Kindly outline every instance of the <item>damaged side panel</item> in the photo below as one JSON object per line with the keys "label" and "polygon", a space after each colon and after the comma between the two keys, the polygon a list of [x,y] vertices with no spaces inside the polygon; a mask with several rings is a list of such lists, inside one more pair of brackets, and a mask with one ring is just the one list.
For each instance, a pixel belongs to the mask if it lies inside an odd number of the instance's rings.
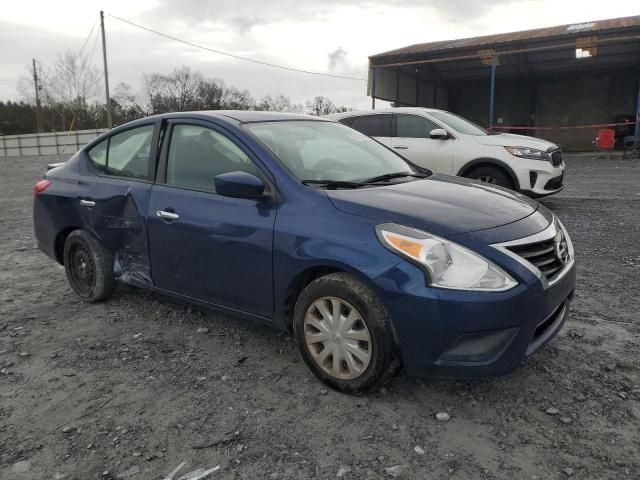
{"label": "damaged side panel", "polygon": [[[115,258],[115,273],[123,282],[132,279],[152,286],[149,257],[146,213],[148,209],[151,186],[151,182],[124,178],[116,178],[94,175],[87,171],[78,188],[78,200],[86,200],[96,204],[89,207],[81,207],[81,216],[85,227],[114,252]],[[83,168],[88,169],[85,161]]]}

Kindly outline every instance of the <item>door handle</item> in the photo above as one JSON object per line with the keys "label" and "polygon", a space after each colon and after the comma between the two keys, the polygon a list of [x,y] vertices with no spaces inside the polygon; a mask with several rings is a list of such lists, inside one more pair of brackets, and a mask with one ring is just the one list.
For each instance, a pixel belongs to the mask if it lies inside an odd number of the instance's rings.
{"label": "door handle", "polygon": [[401,149],[403,150],[408,149],[408,146],[403,146],[400,145],[392,147],[395,149]]}
{"label": "door handle", "polygon": [[156,215],[161,218],[169,220],[175,220],[179,219],[179,215],[173,212],[166,211],[162,210],[156,211]]}
{"label": "door handle", "polygon": [[95,201],[82,199],[79,202],[81,206],[88,207],[94,207],[95,205]]}

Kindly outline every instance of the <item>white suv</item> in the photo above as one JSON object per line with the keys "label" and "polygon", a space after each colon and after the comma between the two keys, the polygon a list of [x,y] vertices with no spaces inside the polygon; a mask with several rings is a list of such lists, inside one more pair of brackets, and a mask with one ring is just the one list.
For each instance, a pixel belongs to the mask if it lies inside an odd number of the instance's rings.
{"label": "white suv", "polygon": [[455,114],[442,110],[413,107],[403,107],[361,111],[353,111],[329,115],[326,117],[336,120],[372,137],[396,151],[413,163],[436,172],[475,179],[499,185],[536,197],[554,194],[562,189],[565,167],[559,147],[547,141],[529,136],[490,132]]}

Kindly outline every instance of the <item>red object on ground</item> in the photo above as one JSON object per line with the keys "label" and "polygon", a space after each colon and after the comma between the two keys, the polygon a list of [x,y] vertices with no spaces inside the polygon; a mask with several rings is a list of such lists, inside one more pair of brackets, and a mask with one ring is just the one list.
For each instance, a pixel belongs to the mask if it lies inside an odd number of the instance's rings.
{"label": "red object on ground", "polygon": [[615,131],[611,129],[602,129],[598,131],[597,136],[595,140],[597,150],[605,151],[612,150],[615,144]]}

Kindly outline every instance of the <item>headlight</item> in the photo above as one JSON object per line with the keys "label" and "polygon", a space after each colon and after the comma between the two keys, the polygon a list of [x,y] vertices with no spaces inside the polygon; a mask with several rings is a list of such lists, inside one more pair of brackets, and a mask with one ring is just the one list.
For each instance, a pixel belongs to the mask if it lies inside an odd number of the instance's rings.
{"label": "headlight", "polygon": [[549,160],[549,156],[548,152],[542,150],[526,147],[517,147],[505,146],[504,148],[510,153],[515,156],[523,158],[539,160]]}
{"label": "headlight", "polygon": [[493,263],[468,249],[442,238],[414,229],[395,224],[383,224],[376,227],[379,239],[385,247],[423,268],[427,275],[428,285],[450,289],[488,291],[504,291],[514,287],[518,284],[513,278]]}

